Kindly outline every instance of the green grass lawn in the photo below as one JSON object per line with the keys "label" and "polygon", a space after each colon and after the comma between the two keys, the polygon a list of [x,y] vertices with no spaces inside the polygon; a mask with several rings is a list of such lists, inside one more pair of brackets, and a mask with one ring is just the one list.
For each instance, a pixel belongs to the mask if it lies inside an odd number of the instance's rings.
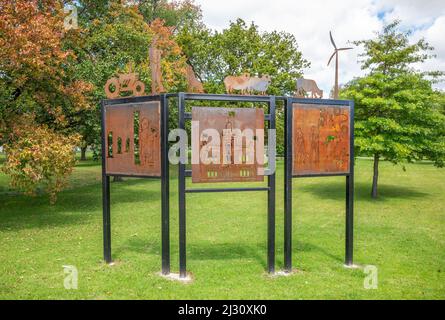
{"label": "green grass lawn", "polygon": [[[344,252],[344,177],[294,179],[293,263],[298,272],[288,277],[269,277],[266,272],[266,193],[187,194],[188,269],[195,279],[190,284],[180,283],[160,277],[160,181],[129,179],[112,185],[112,242],[114,266],[105,265],[102,260],[101,166],[91,161],[78,164],[71,179],[70,188],[60,194],[57,204],[50,207],[47,196],[29,198],[8,190],[7,177],[0,175],[0,299],[229,299],[445,299],[445,171],[426,163],[407,165],[407,172],[386,162],[381,163],[380,198],[375,201],[369,198],[372,167],[371,160],[361,159],[356,162],[355,244],[355,262],[361,268],[349,270],[343,266]],[[283,162],[278,165],[277,189],[276,264],[279,271],[283,266]],[[176,171],[172,168],[171,193],[171,222],[172,270],[178,272],[178,224]],[[79,273],[78,290],[65,290],[63,265],[75,265]],[[378,290],[364,289],[364,265],[375,265],[378,269]]]}

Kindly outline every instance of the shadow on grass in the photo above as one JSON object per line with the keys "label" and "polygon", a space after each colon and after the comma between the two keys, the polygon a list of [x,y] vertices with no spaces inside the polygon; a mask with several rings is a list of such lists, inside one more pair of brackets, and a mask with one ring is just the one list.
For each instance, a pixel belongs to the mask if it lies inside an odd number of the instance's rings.
{"label": "shadow on grass", "polygon": [[[250,244],[238,243],[214,243],[210,242],[206,243],[201,242],[200,244],[187,243],[187,261],[194,260],[223,260],[246,259],[252,259],[256,261],[264,268],[266,268],[267,250],[265,246],[260,244],[256,245],[249,243]],[[138,237],[132,237],[117,247],[113,248],[113,255],[119,255],[127,250],[141,254],[149,254],[161,256],[161,247],[160,238],[150,242]]]}
{"label": "shadow on grass", "polygon": [[191,244],[187,246],[189,260],[220,260],[243,259],[253,259],[265,269],[267,266],[266,260],[267,258],[267,250],[265,246],[260,244],[228,243],[215,243],[207,242],[209,243]]}
{"label": "shadow on grass", "polygon": [[[202,243],[198,244],[187,243],[187,261],[196,260],[200,261],[211,260],[224,260],[251,259],[255,261],[266,270],[267,266],[267,249],[265,245],[248,243]],[[138,237],[132,237],[120,245],[113,248],[113,255],[117,256],[126,251],[130,251],[142,254],[158,255],[161,260],[161,246],[160,239],[148,241]],[[344,264],[344,255],[336,255],[326,249],[310,243],[298,241],[294,242],[292,256],[297,257],[302,252],[317,252],[340,264]],[[284,263],[282,258],[282,254],[278,255],[276,251],[276,269],[284,268]]]}
{"label": "shadow on grass", "polygon": [[310,243],[297,241],[297,242],[293,244],[293,255],[298,255],[298,252],[306,252],[317,251],[326,256],[338,262],[343,263],[344,261],[344,257],[343,256],[335,255],[323,248]]}
{"label": "shadow on grass", "polygon": [[97,167],[101,165],[101,161],[88,160],[86,161],[79,161],[79,159],[75,167]]}
{"label": "shadow on grass", "polygon": [[43,230],[48,228],[57,227],[62,227],[72,225],[83,225],[89,223],[91,216],[80,213],[64,213],[59,210],[43,210],[39,211],[38,207],[31,210],[28,208],[24,207],[20,210],[19,210],[13,214],[5,214],[1,216],[0,231],[16,231],[28,229],[39,229]]}
{"label": "shadow on grass", "polygon": [[[369,183],[355,183],[355,199],[362,201],[385,201],[393,198],[408,199],[413,199],[428,196],[428,193],[418,191],[413,188],[397,185],[380,184],[378,188],[379,196],[377,199],[372,199],[370,194],[371,190],[371,187]],[[299,186],[295,188],[295,194],[299,190],[310,193],[322,199],[326,199],[335,200],[344,199],[345,195],[345,182],[341,181],[324,182],[320,181],[320,183],[308,185]]]}
{"label": "shadow on grass", "polygon": [[[84,224],[94,217],[101,217],[102,211],[102,194],[100,185],[97,184],[66,190],[59,194],[58,199],[55,205],[50,205],[48,195],[39,195],[35,197],[28,196],[21,194],[0,194],[0,202],[4,206],[0,215],[0,230],[15,230],[41,228],[45,228],[54,226],[79,225]],[[136,190],[130,189],[133,187],[143,183],[147,183],[147,180],[139,179],[130,179],[127,181],[116,183],[112,183],[111,192],[111,214],[113,217],[113,206],[120,204],[131,203],[149,203],[153,201],[161,202],[161,190],[152,189]]]}

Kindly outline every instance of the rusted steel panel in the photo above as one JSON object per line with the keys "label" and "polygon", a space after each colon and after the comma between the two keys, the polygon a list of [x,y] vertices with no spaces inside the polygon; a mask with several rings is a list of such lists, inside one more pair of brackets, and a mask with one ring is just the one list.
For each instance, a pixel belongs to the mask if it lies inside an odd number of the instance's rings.
{"label": "rusted steel panel", "polygon": [[[220,139],[219,152],[219,157],[212,154],[210,155],[219,159],[219,164],[212,163],[206,164],[201,162],[198,164],[192,164],[192,183],[229,182],[264,181],[264,138],[261,138],[261,133],[256,130],[264,130],[264,112],[262,109],[248,108],[227,108],[205,107],[192,107],[192,121],[199,124],[199,135],[192,137],[198,141],[193,141],[192,146],[192,153],[199,155],[205,145],[213,143],[210,138],[208,142],[203,141],[199,141],[201,136],[205,138],[204,130],[209,129],[215,129],[219,134]],[[231,135],[227,135],[223,136],[223,129],[240,129],[241,133],[246,129],[252,130],[253,134],[252,139],[243,138],[241,144],[235,151],[235,132]],[[248,144],[254,149],[253,158],[249,156],[247,150]]]}
{"label": "rusted steel panel", "polygon": [[160,118],[160,102],[149,102],[129,104],[114,105],[105,107],[105,117],[106,121],[105,125],[106,163],[106,173],[110,175],[115,174],[142,176],[161,176],[161,163]]}
{"label": "rusted steel panel", "polygon": [[350,115],[348,107],[336,107],[320,105],[293,104],[293,127],[292,131],[293,151],[293,175],[330,174],[345,173],[349,173],[350,133]]}

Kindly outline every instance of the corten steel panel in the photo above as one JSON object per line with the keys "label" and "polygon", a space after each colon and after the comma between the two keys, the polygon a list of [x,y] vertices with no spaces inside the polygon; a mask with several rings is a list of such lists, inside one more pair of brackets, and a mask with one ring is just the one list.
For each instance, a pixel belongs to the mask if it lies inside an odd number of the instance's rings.
{"label": "corten steel panel", "polygon": [[[105,107],[105,117],[106,173],[109,175],[119,175],[161,177],[161,159],[160,120],[160,101],[155,102],[133,103],[108,106]],[[109,136],[112,136],[111,155],[109,151]],[[139,123],[135,122],[135,113],[139,112]],[[121,142],[121,147],[119,151],[118,142],[119,137]],[[135,138],[135,128],[138,133]],[[138,136],[139,140],[134,141]],[[139,154],[138,158],[135,153]]]}
{"label": "corten steel panel", "polygon": [[[199,135],[193,138],[199,139],[205,129],[216,129],[220,135],[220,151],[219,164],[205,164],[201,162],[198,164],[192,164],[192,183],[226,182],[264,181],[264,139],[258,138],[256,129],[260,129],[264,130],[264,112],[262,109],[250,108],[227,108],[205,107],[192,107],[192,121],[199,121]],[[236,154],[234,148],[234,137],[223,137],[223,130],[229,128],[243,130],[248,129],[252,130],[255,138],[253,138],[254,150],[254,156],[253,163],[246,163],[246,139],[243,138],[242,149],[238,149]],[[192,144],[192,153],[199,155],[206,142],[198,141]],[[235,154],[240,158],[242,163],[235,164]],[[230,164],[223,164],[224,156]],[[226,143],[225,151],[229,151],[224,154],[223,144]],[[228,142],[231,147],[226,147]],[[194,150],[195,146],[200,150]]]}
{"label": "corten steel panel", "polygon": [[292,134],[293,152],[293,162],[292,167],[293,175],[297,176],[325,174],[336,174],[349,173],[350,139],[350,115],[348,106],[332,106],[294,103],[292,112],[293,122]]}

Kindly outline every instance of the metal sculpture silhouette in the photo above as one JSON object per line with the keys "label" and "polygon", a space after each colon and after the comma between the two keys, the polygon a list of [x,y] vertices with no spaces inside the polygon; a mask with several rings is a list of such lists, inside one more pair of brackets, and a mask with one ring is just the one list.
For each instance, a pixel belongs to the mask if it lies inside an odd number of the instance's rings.
{"label": "metal sculpture silhouette", "polygon": [[152,82],[151,84],[152,90],[151,94],[157,94],[162,93],[166,91],[163,85],[162,80],[161,59],[163,51],[157,47],[158,41],[158,36],[156,35],[153,39],[149,49],[149,55],[151,74],[151,78]]}
{"label": "metal sculpture silhouette", "polygon": [[268,88],[271,82],[271,77],[268,75],[262,75],[261,77],[253,76],[252,77],[249,73],[245,73],[239,76],[228,76],[224,79],[224,83],[227,93],[230,94],[235,90],[240,90],[241,94],[253,94],[254,92],[258,92],[262,95],[265,95]]}
{"label": "metal sculpture silhouette", "polygon": [[327,65],[329,66],[330,63],[334,56],[335,56],[336,60],[335,69],[335,77],[334,94],[333,98],[336,99],[338,99],[339,90],[338,83],[338,52],[341,51],[349,50],[353,49],[352,47],[338,48],[337,47],[333,39],[331,31],[329,33],[331,42],[334,47],[335,51],[334,52],[331,56],[329,60]]}
{"label": "metal sculpture silhouette", "polygon": [[296,82],[296,87],[295,96],[298,97],[305,98],[307,93],[311,92],[311,98],[320,98],[320,100],[323,96],[323,90],[319,89],[319,88],[314,80],[309,79],[299,78]]}
{"label": "metal sculpture silhouette", "polygon": [[[108,80],[105,85],[104,88],[107,98],[111,99],[118,98],[121,92],[132,92],[134,96],[142,96],[145,91],[145,84],[138,79],[138,73],[128,73],[126,74],[120,74],[116,77],[113,77]],[[112,87],[114,87],[114,91],[112,91]]]}
{"label": "metal sculpture silhouette", "polygon": [[193,93],[204,93],[204,89],[202,83],[197,77],[191,65],[187,64],[186,68],[186,72],[187,84],[188,92]]}

